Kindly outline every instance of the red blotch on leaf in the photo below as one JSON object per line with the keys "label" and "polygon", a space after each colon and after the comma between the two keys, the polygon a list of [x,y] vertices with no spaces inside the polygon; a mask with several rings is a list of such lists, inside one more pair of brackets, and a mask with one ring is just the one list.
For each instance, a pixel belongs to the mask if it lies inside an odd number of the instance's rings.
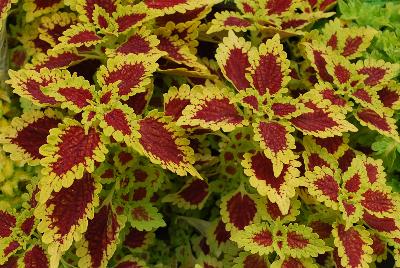
{"label": "red blotch on leaf", "polygon": [[360,175],[357,173],[356,172],[350,179],[345,182],[344,187],[346,190],[352,193],[355,193],[360,189],[361,183]]}
{"label": "red blotch on leaf", "polygon": [[119,17],[116,20],[117,25],[118,23],[118,31],[121,32],[125,31],[126,30],[143,20],[147,15],[144,13],[133,13],[135,14],[130,14]]}
{"label": "red blotch on leaf", "polygon": [[39,70],[42,68],[55,69],[60,68],[67,67],[84,59],[84,57],[80,56],[73,52],[66,51],[55,56],[51,56],[47,58],[44,62],[40,64],[35,66],[35,70]]}
{"label": "red blotch on leaf", "polygon": [[353,38],[349,36],[346,40],[345,42],[345,46],[341,54],[346,57],[350,56],[358,51],[359,48],[363,41],[362,37],[358,36],[357,36]]}
{"label": "red blotch on leaf", "polygon": [[87,214],[87,210],[93,201],[95,189],[95,181],[89,173],[85,173],[82,179],[76,180],[74,182],[69,188],[63,188],[58,192],[53,192],[52,196],[46,201],[46,208],[54,207],[53,208],[48,216],[51,220],[50,229],[57,229],[57,233],[62,237],[58,238],[62,241],[63,237],[69,233],[72,227],[78,224],[78,221],[85,218]]}
{"label": "red blotch on leaf", "polygon": [[396,91],[389,90],[387,87],[384,87],[383,89],[377,92],[380,100],[384,105],[386,107],[391,108],[395,102],[397,102],[400,98],[400,94]]}
{"label": "red blotch on leaf", "polygon": [[123,241],[124,246],[126,246],[133,249],[138,248],[139,248],[145,245],[146,235],[149,232],[144,231],[140,231],[134,228],[132,228],[126,236],[124,242]]}
{"label": "red blotch on leaf", "polygon": [[190,104],[190,99],[186,99],[174,98],[175,99],[171,99],[169,102],[165,104],[165,115],[170,116],[172,116],[174,120],[178,120],[182,115],[182,112],[186,106]]}
{"label": "red blotch on leaf", "polygon": [[329,46],[334,50],[336,50],[338,41],[336,33],[334,33],[327,42],[327,46]]}
{"label": "red blotch on leaf", "polygon": [[309,228],[310,226],[313,230],[313,232],[317,233],[321,239],[325,239],[330,237],[331,235],[332,229],[333,229],[331,224],[326,223],[318,220],[309,223]]}
{"label": "red blotch on leaf", "polygon": [[163,161],[167,163],[170,162],[177,164],[181,163],[184,159],[184,154],[178,146],[175,140],[174,135],[171,131],[166,128],[167,124],[159,121],[154,118],[146,118],[139,121],[138,123],[140,127],[139,132],[141,136],[139,140],[144,149]]}
{"label": "red blotch on leaf", "polygon": [[333,82],[333,79],[331,75],[327,72],[326,67],[327,63],[321,51],[313,50],[314,62],[318,71],[319,74],[322,80],[328,82]]}
{"label": "red blotch on leaf", "polygon": [[239,124],[243,121],[243,117],[239,113],[237,108],[233,105],[227,97],[223,99],[214,99],[208,100],[202,105],[202,109],[198,110],[194,115],[193,118],[203,120],[206,122],[226,122],[232,124]]}
{"label": "red blotch on leaf", "polygon": [[30,235],[31,232],[34,226],[35,220],[35,218],[36,217],[32,216],[28,218],[23,221],[20,228],[21,228],[21,229],[26,235]]}
{"label": "red blotch on leaf", "polygon": [[5,211],[0,210],[0,237],[5,238],[5,237],[9,237],[12,233],[12,229],[14,228],[16,224],[16,220],[15,216]]}
{"label": "red blotch on leaf", "polygon": [[285,176],[289,166],[288,165],[284,165],[283,169],[279,177],[275,177],[273,171],[273,166],[271,160],[266,157],[262,152],[257,152],[256,154],[251,157],[251,167],[253,171],[254,169],[255,177],[259,180],[261,180],[265,182],[265,184],[273,188],[279,192],[280,190],[281,185],[285,183]]}
{"label": "red blotch on leaf", "polygon": [[323,178],[319,179],[312,183],[323,193],[323,194],[327,196],[333,201],[338,201],[339,189],[339,185],[336,181],[333,176],[326,174]]}
{"label": "red blotch on leaf", "polygon": [[50,130],[57,127],[61,120],[53,118],[47,117],[43,117],[31,123],[18,132],[17,136],[11,140],[12,143],[17,145],[30,154],[33,159],[40,159],[43,157],[39,152],[39,148],[43,145],[47,143],[47,137]]}
{"label": "red blotch on leaf", "polygon": [[259,245],[267,247],[272,245],[273,241],[273,237],[271,232],[269,230],[265,229],[256,234],[254,234],[252,238],[253,242]]}
{"label": "red blotch on leaf", "polygon": [[156,9],[162,9],[177,6],[175,5],[183,4],[189,2],[186,0],[145,0],[144,2],[148,7]]}
{"label": "red blotch on leaf", "polygon": [[341,97],[339,95],[335,94],[335,91],[331,89],[326,89],[321,92],[324,99],[325,99],[329,100],[332,104],[337,105],[342,107],[346,105],[346,100],[345,100]]}
{"label": "red blotch on leaf", "polygon": [[150,44],[144,37],[138,34],[133,34],[135,35],[130,36],[127,41],[120,46],[116,51],[119,53],[128,54],[132,53],[133,54],[146,53],[150,52],[151,49]]}
{"label": "red blotch on leaf", "polygon": [[248,21],[244,19],[232,16],[230,16],[224,20],[224,26],[232,26],[243,27],[247,27],[251,26],[251,23]]}
{"label": "red blotch on leaf", "polygon": [[85,106],[89,105],[89,101],[93,99],[93,95],[92,94],[89,90],[81,88],[71,87],[64,87],[66,88],[62,88],[58,89],[58,93],[65,97],[66,99],[67,100],[72,102],[80,108],[84,108]]}
{"label": "red blotch on leaf", "polygon": [[86,241],[88,241],[88,248],[89,254],[91,258],[91,267],[101,267],[102,260],[107,257],[107,248],[110,244],[114,243],[117,238],[117,231],[119,227],[117,220],[117,215],[113,213],[113,212],[110,206],[104,206],[95,214],[93,219],[89,221],[87,230],[84,236]]}
{"label": "red blotch on leaf", "polygon": [[130,135],[132,132],[128,121],[127,116],[121,109],[113,109],[113,110],[109,112],[104,115],[104,119],[107,123],[108,125],[112,126],[115,130],[119,130],[122,134],[126,135]]}
{"label": "red blotch on leaf", "polygon": [[278,14],[278,15],[286,11],[290,8],[292,4],[292,0],[268,0],[266,5],[265,8],[268,9],[268,15],[274,14]]}
{"label": "red blotch on leaf", "polygon": [[160,50],[168,53],[168,57],[169,57],[178,62],[180,62],[185,61],[185,57],[183,56],[179,50],[181,49],[175,45],[172,41],[167,38],[159,36],[158,37],[160,42],[158,46],[156,47]]}
{"label": "red blotch on leaf", "polygon": [[247,194],[243,194],[239,192],[232,197],[228,200],[227,205],[227,210],[229,218],[229,222],[233,224],[237,229],[242,230],[251,223],[255,216],[257,211],[257,207],[255,202]]}
{"label": "red blotch on leaf", "polygon": [[247,255],[246,257],[243,261],[243,268],[267,268],[268,266],[266,262],[263,257],[262,257],[257,254]]}
{"label": "red blotch on leaf", "polygon": [[363,121],[367,123],[369,123],[373,125],[379,129],[385,131],[391,131],[391,128],[389,124],[384,117],[383,117],[378,114],[373,110],[368,108],[366,108],[359,110],[357,113],[358,117]]}
{"label": "red blotch on leaf", "polygon": [[218,245],[220,245],[223,243],[224,243],[229,240],[230,236],[230,232],[226,230],[226,228],[225,223],[221,220],[219,220],[217,225],[214,231],[215,240],[216,240]]}
{"label": "red blotch on leaf", "polygon": [[235,48],[229,51],[229,56],[223,68],[224,68],[227,76],[232,82],[238,90],[243,90],[250,87],[250,84],[245,75],[247,71],[246,70],[250,65],[247,53],[240,48]]}
{"label": "red blotch on leaf", "polygon": [[339,167],[342,171],[343,172],[347,171],[350,166],[353,159],[356,156],[353,150],[351,149],[347,149],[342,156],[338,159]]}
{"label": "red blotch on leaf", "polygon": [[315,140],[316,144],[317,144],[326,149],[327,149],[328,153],[333,154],[336,152],[343,143],[343,137],[339,136],[334,136],[336,137],[320,138],[315,138]]}
{"label": "red blotch on leaf", "polygon": [[106,84],[110,84],[119,81],[118,86],[119,90],[118,92],[119,96],[127,95],[132,92],[132,88],[138,86],[140,82],[144,79],[145,69],[143,63],[134,63],[132,64],[125,64],[120,67],[116,70],[109,72],[105,79]]}
{"label": "red blotch on leaf", "polygon": [[281,268],[305,268],[303,264],[299,260],[292,257],[289,257],[289,258],[283,261]]}
{"label": "red blotch on leaf", "polygon": [[370,227],[382,232],[393,232],[399,229],[396,224],[396,222],[394,218],[386,217],[378,217],[368,213],[369,212],[365,212],[363,215],[363,219]]}
{"label": "red blotch on leaf", "polygon": [[382,191],[368,189],[367,191],[362,194],[363,200],[362,198],[361,204],[367,209],[374,212],[387,212],[394,208],[394,204],[389,194]]}
{"label": "red blotch on leaf", "polygon": [[253,84],[254,86],[261,95],[264,95],[268,91],[271,96],[276,93],[281,89],[283,80],[283,75],[281,69],[281,63],[277,61],[277,56],[273,54],[269,53],[266,55],[260,55],[259,63],[257,67],[255,67],[254,74],[252,74]]}
{"label": "red blotch on leaf", "polygon": [[320,131],[324,131],[331,128],[338,126],[338,123],[333,119],[332,119],[330,114],[326,112],[322,109],[321,108],[313,107],[314,112],[311,112],[305,113],[299,116],[292,119],[291,120],[292,123],[301,130],[317,132]]}
{"label": "red blotch on leaf", "polygon": [[287,235],[287,243],[290,248],[302,249],[308,245],[309,245],[309,240],[304,237],[303,235],[295,232],[288,232]]}
{"label": "red blotch on leaf", "polygon": [[23,262],[25,264],[24,268],[34,268],[38,267],[43,268],[49,267],[49,262],[47,257],[43,249],[35,244],[30,250],[26,251],[24,255]]}
{"label": "red blotch on leaf", "polygon": [[60,157],[52,165],[52,171],[60,176],[66,173],[70,170],[75,166],[81,163],[85,164],[87,157],[91,158],[94,154],[95,149],[101,144],[100,135],[95,128],[90,128],[86,135],[84,128],[79,126],[72,126],[68,128],[64,132],[60,137],[61,141],[58,145],[59,149],[57,153]]}
{"label": "red blotch on leaf", "polygon": [[266,143],[266,147],[270,149],[273,153],[277,153],[286,149],[287,149],[287,143],[286,134],[288,133],[285,127],[280,124],[276,122],[260,122],[258,127],[262,138],[262,142]]}
{"label": "red blotch on leaf", "polygon": [[279,103],[276,103],[272,104],[271,108],[276,116],[285,116],[289,115],[297,110],[296,106],[291,104]]}
{"label": "red blotch on leaf", "polygon": [[336,65],[334,68],[334,72],[336,77],[341,84],[343,84],[349,81],[350,79],[351,74],[350,71],[343,66],[341,65]]}
{"label": "red blotch on leaf", "polygon": [[362,238],[360,233],[352,227],[346,230],[344,225],[340,224],[338,227],[338,236],[344,248],[344,252],[348,259],[348,263],[349,267],[359,267],[362,263],[362,257],[364,253],[363,246],[365,244]]}
{"label": "red blotch on leaf", "polygon": [[353,93],[353,97],[354,96],[368,103],[371,103],[372,101],[372,99],[369,93],[364,89],[358,89]]}
{"label": "red blotch on leaf", "polygon": [[191,204],[196,204],[194,205],[201,203],[208,194],[208,184],[203,180],[197,179],[193,181],[179,192],[179,197],[180,195],[183,199]]}
{"label": "red blotch on leaf", "polygon": [[68,43],[71,44],[82,44],[86,42],[97,41],[101,39],[96,33],[89,30],[84,30],[72,36],[68,39]]}
{"label": "red blotch on leaf", "polygon": [[364,80],[364,84],[368,86],[374,86],[380,83],[380,82],[384,77],[386,73],[386,69],[377,67],[366,67],[359,69],[357,73],[369,76]]}

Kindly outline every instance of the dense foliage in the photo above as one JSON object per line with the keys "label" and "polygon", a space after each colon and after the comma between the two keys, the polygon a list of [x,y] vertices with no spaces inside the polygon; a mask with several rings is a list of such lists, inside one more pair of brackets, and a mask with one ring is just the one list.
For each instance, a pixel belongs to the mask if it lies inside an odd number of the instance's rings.
{"label": "dense foliage", "polygon": [[0,267],[109,267],[122,268],[155,267],[237,268],[280,267],[400,267],[400,138],[397,128],[400,105],[400,85],[397,80],[400,66],[400,3],[321,0],[51,0],[0,0]]}

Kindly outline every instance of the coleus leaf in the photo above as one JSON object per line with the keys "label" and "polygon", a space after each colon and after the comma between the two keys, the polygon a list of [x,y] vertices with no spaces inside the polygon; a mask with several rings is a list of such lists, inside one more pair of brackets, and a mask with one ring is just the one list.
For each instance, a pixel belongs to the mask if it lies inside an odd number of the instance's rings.
{"label": "coleus leaf", "polygon": [[295,139],[291,134],[295,129],[291,125],[286,122],[282,121],[277,121],[257,120],[253,125],[254,137],[253,135],[254,140],[260,142],[260,147],[263,151],[265,156],[270,159],[273,165],[274,176],[278,177],[282,170],[284,165],[291,163],[289,162],[298,158],[292,150],[296,148],[295,143]]}
{"label": "coleus leaf", "polygon": [[181,125],[199,126],[203,128],[209,128],[215,131],[221,129],[226,132],[233,131],[236,127],[240,127],[248,123],[239,109],[231,100],[234,96],[225,88],[220,88],[216,86],[211,86],[203,87],[199,86],[192,89],[191,104],[187,105],[182,112],[182,116],[177,123]]}
{"label": "coleus leaf", "polygon": [[286,52],[283,51],[283,46],[280,42],[279,34],[276,34],[272,39],[268,39],[266,42],[261,44],[257,50],[250,50],[249,55],[251,67],[251,74],[247,75],[246,76],[254,88],[258,91],[260,95],[266,95],[272,96],[279,93],[280,94],[286,91],[285,87],[290,80],[291,79],[289,75],[290,70],[289,68],[290,62],[287,58]]}
{"label": "coleus leaf", "polygon": [[11,256],[19,250],[22,246],[21,241],[18,241],[14,238],[8,237],[6,238],[2,238],[0,245],[0,265],[6,264],[7,266],[7,261],[10,260],[10,261],[11,266],[14,262]]}
{"label": "coleus leaf", "polygon": [[143,56],[131,57],[117,56],[107,61],[107,67],[101,66],[97,74],[98,83],[102,86],[109,86],[118,89],[118,94],[122,100],[126,100],[133,95],[144,91],[146,86],[150,84],[151,80],[150,78],[155,71],[158,65],[155,62],[158,57],[147,57]]}
{"label": "coleus leaf", "polygon": [[244,38],[240,37],[237,37],[233,31],[228,32],[228,37],[224,38],[222,43],[220,43],[217,49],[215,57],[222,72],[226,79],[230,81],[234,85],[237,90],[243,90],[251,87],[249,82],[246,77],[246,73],[250,67],[249,53],[251,46],[251,42],[246,42]]}
{"label": "coleus leaf", "polygon": [[99,44],[103,41],[103,38],[96,33],[95,27],[91,24],[74,24],[70,28],[63,32],[63,36],[59,37],[60,44],[57,46],[62,47],[79,47],[84,46],[88,47]]}
{"label": "coleus leaf", "polygon": [[261,152],[256,152],[254,153],[244,153],[244,159],[241,163],[244,169],[245,174],[250,177],[250,184],[257,189],[258,193],[263,196],[267,196],[271,202],[276,203],[283,214],[288,214],[290,203],[290,198],[295,195],[295,188],[300,185],[300,180],[297,178],[301,175],[297,168],[301,164],[295,160],[291,161],[287,164],[284,164],[281,172],[276,177],[274,174],[272,161]]}
{"label": "coleus leaf", "polygon": [[177,27],[181,27],[179,26],[186,27],[186,28],[198,21],[204,18],[209,12],[210,14],[212,4],[210,5],[204,5],[195,9],[186,11],[187,12],[181,13],[177,12],[172,14],[167,14],[156,18],[157,25],[161,26],[165,26],[170,22],[174,23]]}
{"label": "coleus leaf", "polygon": [[52,190],[58,191],[63,187],[68,187],[77,179],[81,179],[85,171],[93,173],[95,161],[102,162],[105,160],[105,155],[108,151],[105,146],[106,138],[93,127],[90,127],[86,132],[82,125],[73,119],[64,118],[64,123],[57,128],[51,130],[47,139],[48,143],[39,148],[39,152],[45,157],[40,161],[43,166],[42,173],[47,175],[42,177],[41,184],[43,185],[41,199],[45,199]]}
{"label": "coleus leaf", "polygon": [[103,128],[104,134],[107,136],[111,136],[118,142],[124,141],[128,145],[132,145],[133,125],[133,121],[136,117],[131,108],[126,105],[120,105],[116,104],[116,105],[107,111],[106,111],[101,115],[100,122],[99,126]]}
{"label": "coleus leaf", "polygon": [[225,30],[231,30],[237,32],[245,32],[249,30],[255,30],[253,23],[246,18],[244,16],[237,12],[229,11],[222,11],[221,13],[217,13],[215,14],[215,18],[211,21],[211,25],[207,32],[207,34],[218,32]]}
{"label": "coleus leaf", "polygon": [[117,26],[116,33],[120,34],[122,33],[126,33],[131,29],[140,27],[140,26],[158,16],[160,16],[160,12],[157,10],[151,10],[147,8],[142,2],[137,5],[133,6],[127,5],[129,6],[119,5],[117,7],[117,11],[113,15],[113,19]]}
{"label": "coleus leaf", "polygon": [[182,114],[184,109],[191,103],[191,99],[192,91],[189,85],[185,84],[183,84],[178,88],[174,87],[170,87],[168,91],[168,92],[163,95],[164,99],[164,114],[167,116],[171,116],[175,122],[176,121],[182,116]]}
{"label": "coleus leaf", "polygon": [[247,226],[260,221],[260,215],[258,212],[258,206],[259,206],[257,197],[253,194],[250,194],[245,191],[243,185],[236,190],[226,195],[221,198],[221,206],[220,204],[222,220],[225,224],[225,230],[230,231],[243,230]]}
{"label": "coleus leaf", "polygon": [[341,136],[343,132],[352,131],[357,131],[357,128],[347,121],[344,114],[338,111],[334,112],[329,110],[328,107],[319,106],[311,100],[304,103],[306,107],[312,110],[312,112],[306,112],[301,115],[290,120],[291,123],[298,129],[304,133],[304,134],[322,138],[337,136]]}
{"label": "coleus leaf", "polygon": [[24,268],[28,268],[41,267],[46,268],[50,267],[49,257],[48,256],[45,250],[42,246],[35,244],[25,251],[18,261],[18,267]]}
{"label": "coleus leaf", "polygon": [[307,257],[315,257],[331,249],[326,246],[323,240],[319,239],[317,234],[313,232],[311,228],[303,225],[300,225],[296,223],[285,226],[280,225],[272,226],[266,223],[248,225],[244,230],[233,233],[231,239],[239,244],[239,246],[252,253],[257,253],[261,255],[266,255],[271,252],[276,251],[280,257],[288,256],[296,258]]}
{"label": "coleus leaf", "polygon": [[33,0],[28,0],[23,3],[23,8],[26,12],[26,22],[30,22],[36,18],[48,13],[50,13],[56,11],[61,8],[64,4],[62,0],[56,0],[48,2],[47,1]]}
{"label": "coleus leaf", "polygon": [[319,149],[320,150],[324,150],[324,149],[330,154],[337,158],[338,156],[342,155],[347,148],[348,146],[348,140],[349,140],[347,135],[342,135],[344,136],[337,136],[325,138],[316,138],[309,136],[304,137],[304,141],[308,143],[314,143]]}
{"label": "coleus leaf", "polygon": [[13,214],[9,212],[4,210],[0,210],[1,221],[0,222],[0,236],[2,239],[5,238],[11,237],[13,233],[13,230],[16,226],[17,218]]}
{"label": "coleus leaf", "polygon": [[126,55],[133,54],[137,55],[144,54],[148,55],[151,54],[161,54],[162,52],[157,49],[158,44],[159,46],[159,41],[156,36],[151,34],[151,31],[146,28],[147,27],[143,27],[129,36],[128,36],[126,40],[115,49],[111,49],[107,48],[106,53],[109,57],[113,57],[117,55]]}
{"label": "coleus leaf", "polygon": [[347,229],[343,224],[336,223],[333,230],[334,242],[335,245],[338,249],[338,255],[341,259],[341,264],[345,267],[369,267],[368,265],[372,260],[371,256],[373,252],[371,247],[372,241],[367,230],[363,227],[359,225],[351,227]]}
{"label": "coleus leaf", "polygon": [[77,76],[75,72],[73,75],[64,79],[51,84],[43,89],[43,92],[57,101],[61,103],[61,108],[67,108],[75,112],[81,112],[84,108],[88,106],[94,101],[95,95],[95,87],[88,81],[84,78],[80,76]]}
{"label": "coleus leaf", "polygon": [[230,243],[230,237],[231,233],[226,228],[226,226],[222,219],[218,218],[212,224],[207,233],[207,239],[210,244],[213,248],[219,248]]}
{"label": "coleus leaf", "polygon": [[42,221],[38,224],[38,230],[43,233],[42,240],[44,243],[49,244],[48,251],[51,256],[51,263],[57,265],[58,259],[62,253],[69,249],[72,244],[73,240],[79,240],[81,234],[85,232],[88,226],[88,219],[93,218],[94,213],[94,209],[99,203],[98,195],[101,189],[101,185],[95,181],[89,173],[85,173],[82,179],[75,180],[69,188],[64,188],[57,192],[52,192],[49,198],[44,202],[39,204],[35,211],[35,216]]}
{"label": "coleus leaf", "polygon": [[2,0],[1,4],[0,5],[0,21],[1,23],[0,30],[2,30],[3,23],[2,23],[4,19],[6,19],[9,9],[10,11],[11,5],[12,3],[16,1],[14,0]]}
{"label": "coleus leaf", "polygon": [[374,229],[386,237],[395,238],[395,237],[399,237],[400,233],[400,223],[398,219],[394,217],[389,217],[387,216],[381,217],[370,214],[368,212],[364,212],[362,216],[363,222],[369,226],[370,228]]}
{"label": "coleus leaf", "polygon": [[362,54],[369,46],[373,38],[377,32],[371,28],[360,27],[354,28],[356,27],[351,27],[346,29],[341,29],[338,33],[338,46],[336,50],[343,56],[349,59],[353,59],[362,55]]}
{"label": "coleus leaf", "polygon": [[48,43],[53,47],[56,46],[59,42],[58,38],[62,35],[64,31],[68,29],[77,22],[77,19],[75,13],[69,12],[56,12],[40,18],[40,24],[38,29],[39,33],[39,38],[44,41]]}
{"label": "coleus leaf", "polygon": [[263,220],[265,220],[271,223],[278,221],[282,223],[290,222],[295,221],[297,216],[301,213],[299,209],[301,205],[301,202],[295,197],[292,199],[288,213],[285,214],[280,211],[279,206],[275,203],[271,202],[267,197],[262,197],[264,198],[260,198],[259,204],[259,209],[262,221]]}
{"label": "coleus leaf", "polygon": [[10,158],[15,161],[21,161],[21,163],[27,163],[30,165],[38,165],[43,156],[39,152],[39,148],[43,145],[47,143],[47,137],[49,134],[51,129],[56,128],[61,121],[62,115],[59,113],[49,109],[43,112],[39,111],[32,111],[28,113],[24,113],[20,118],[15,118],[11,121],[11,125],[4,130],[0,140],[3,145],[3,150],[10,153]]}
{"label": "coleus leaf", "polygon": [[52,97],[44,93],[43,90],[45,87],[58,82],[69,76],[69,71],[54,70],[50,70],[45,68],[39,71],[22,69],[18,71],[14,71],[10,70],[9,75],[11,79],[6,82],[13,87],[15,93],[29,100],[34,104],[40,106],[53,106],[59,103]]}
{"label": "coleus leaf", "polygon": [[346,89],[352,86],[352,82],[362,79],[356,75],[357,73],[355,69],[355,66],[348,61],[348,60],[343,57],[339,56],[333,56],[329,60],[327,67],[327,72],[333,77],[334,83],[339,89],[348,90]]}
{"label": "coleus leaf", "polygon": [[340,191],[340,180],[335,172],[328,168],[321,168],[317,167],[313,172],[306,172],[305,176],[307,180],[307,188],[310,194],[316,197],[317,200],[324,203],[328,207],[330,207],[336,210],[338,209],[338,199]]}
{"label": "coleus leaf", "polygon": [[369,234],[373,242],[371,246],[371,247],[373,250],[373,261],[380,262],[387,258],[387,243],[382,237],[378,235],[378,233],[373,232]]}
{"label": "coleus leaf", "polygon": [[313,96],[312,97],[314,101],[319,101],[328,103],[329,105],[333,107],[337,107],[339,109],[344,113],[348,111],[352,111],[352,102],[349,101],[342,97],[332,84],[327,82],[320,82],[316,84],[315,83],[314,88],[312,88],[309,92],[309,94]]}
{"label": "coleus leaf", "polygon": [[395,123],[396,122],[387,111],[383,110],[378,111],[368,108],[361,108],[356,111],[355,116],[361,124],[361,125],[366,126],[371,129],[376,131],[385,136],[393,138],[396,140],[399,140],[399,135],[397,131],[397,127]]}
{"label": "coleus leaf", "polygon": [[123,246],[127,247],[128,248],[132,251],[136,251],[140,252],[141,250],[145,250],[153,241],[155,237],[155,232],[140,231],[134,228],[130,228],[129,230],[124,237]]}
{"label": "coleus leaf", "polygon": [[140,259],[136,257],[128,256],[126,256],[116,264],[115,268],[146,268],[149,266],[147,266],[145,261]]}
{"label": "coleus leaf", "polygon": [[134,202],[125,207],[127,219],[131,226],[136,229],[140,231],[150,231],[157,228],[167,226],[161,214],[159,213],[157,208],[152,206],[149,202]]}
{"label": "coleus leaf", "polygon": [[78,0],[75,7],[78,12],[80,15],[80,20],[84,22],[90,22],[90,23],[94,22],[93,19],[93,14],[96,7],[97,6],[104,9],[109,15],[110,15],[117,10],[117,7],[120,1],[118,0],[101,0],[97,1],[85,0]]}
{"label": "coleus leaf", "polygon": [[399,69],[399,64],[393,64],[386,62],[382,60],[367,59],[363,61],[359,60],[356,64],[357,73],[361,75],[365,75],[365,79],[363,81],[366,86],[372,86],[383,85],[393,78],[398,75]]}
{"label": "coleus leaf", "polygon": [[318,77],[320,81],[328,82],[332,83],[333,81],[333,77],[328,73],[327,68],[327,62],[329,59],[329,57],[326,51],[322,46],[314,44],[315,43],[311,44],[305,43],[305,49],[307,57],[310,61],[311,62],[311,66],[314,68],[317,73]]}
{"label": "coleus leaf", "polygon": [[259,4],[258,1],[254,0],[248,0],[250,1],[244,0],[236,0],[235,3],[237,7],[243,14],[254,15],[258,9],[259,8]]}
{"label": "coleus leaf", "polygon": [[303,146],[304,144],[305,149],[302,155],[306,171],[310,171],[312,172],[318,167],[322,169],[326,167],[332,170],[336,169],[338,165],[337,161],[334,156],[327,152],[326,148],[322,148],[312,141],[311,136],[305,136],[303,142]]}
{"label": "coleus leaf", "polygon": [[209,1],[203,0],[198,1],[192,0],[165,0],[159,1],[149,0],[145,0],[144,3],[146,5],[148,9],[153,10],[158,10],[165,14],[172,14],[176,12],[183,13],[187,12],[185,11],[192,10],[198,8],[202,6],[215,4],[220,2],[220,0],[213,0]]}
{"label": "coleus leaf", "polygon": [[89,220],[87,230],[80,241],[77,244],[76,255],[80,258],[78,263],[79,267],[106,267],[109,259],[111,258],[115,251],[119,241],[119,234],[124,225],[126,220],[125,216],[121,216],[114,212],[112,206],[107,204],[101,207],[94,215],[93,219]]}
{"label": "coleus leaf", "polygon": [[318,266],[314,261],[314,259],[312,258],[303,258],[301,259],[297,258],[289,257],[287,258],[279,259],[273,262],[270,267],[273,268],[291,268],[298,267],[317,268]]}
{"label": "coleus leaf", "polygon": [[162,200],[164,202],[169,202],[181,208],[190,209],[201,209],[204,205],[210,193],[209,187],[207,182],[203,180],[196,178],[188,180],[185,184],[177,193],[171,194],[166,195]]}
{"label": "coleus leaf", "polygon": [[170,121],[168,117],[164,117],[162,113],[152,110],[145,118],[138,120],[134,133],[136,139],[134,149],[142,154],[147,156],[153,163],[158,164],[162,167],[183,176],[188,173],[196,177],[202,178],[192,165],[194,162],[193,150],[189,146],[190,142],[184,135],[183,130]]}
{"label": "coleus leaf", "polygon": [[238,254],[240,255],[234,259],[235,264],[232,268],[263,268],[268,267],[269,262],[265,258],[264,256],[261,256],[257,254],[251,254],[246,252],[242,252]]}
{"label": "coleus leaf", "polygon": [[48,50],[46,54],[40,53],[35,55],[32,59],[32,64],[28,64],[25,66],[29,69],[34,69],[38,71],[43,68],[47,68],[51,70],[58,69],[65,69],[82,61],[86,58],[79,54],[76,48],[63,48],[61,49],[54,49]]}
{"label": "coleus leaf", "polygon": [[400,89],[399,85],[395,82],[388,82],[390,83],[386,86],[385,86],[380,90],[377,93],[382,104],[386,107],[394,110],[398,110],[400,107]]}

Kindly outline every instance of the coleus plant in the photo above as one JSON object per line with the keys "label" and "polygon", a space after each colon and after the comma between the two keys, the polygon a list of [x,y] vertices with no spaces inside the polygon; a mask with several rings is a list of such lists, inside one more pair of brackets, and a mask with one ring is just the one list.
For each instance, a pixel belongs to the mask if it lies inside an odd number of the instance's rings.
{"label": "coleus plant", "polygon": [[[46,2],[34,0],[0,2],[1,17],[8,22],[2,30],[8,32],[10,68],[8,84],[21,104],[18,112],[4,113],[6,126],[1,129],[0,141],[7,166],[1,169],[0,183],[4,180],[15,189],[1,188],[1,201],[6,205],[0,209],[0,267],[319,267],[367,267],[381,263],[390,265],[390,257],[400,266],[400,241],[399,194],[388,185],[382,160],[371,157],[371,148],[365,148],[351,142],[362,131],[374,132],[396,143],[400,142],[394,115],[400,107],[400,92],[397,77],[399,65],[374,58],[366,52],[378,31],[368,27],[355,26],[334,16],[335,1],[268,0],[234,1],[235,7],[219,1],[179,0],[169,1],[65,0]],[[13,175],[13,167],[23,169],[25,176]],[[15,192],[20,198],[4,197]]]}

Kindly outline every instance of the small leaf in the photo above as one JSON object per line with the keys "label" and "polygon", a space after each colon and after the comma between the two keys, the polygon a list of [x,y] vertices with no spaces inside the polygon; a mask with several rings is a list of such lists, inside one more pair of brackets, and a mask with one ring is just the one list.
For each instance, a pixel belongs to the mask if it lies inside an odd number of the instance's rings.
{"label": "small leaf", "polygon": [[151,206],[148,202],[135,202],[125,208],[127,217],[129,222],[133,228],[135,228],[140,231],[150,231],[157,228],[166,226],[162,216],[155,207]]}
{"label": "small leaf", "polygon": [[211,21],[211,25],[207,32],[207,34],[209,34],[226,30],[231,30],[237,32],[245,32],[249,30],[255,30],[255,28],[251,21],[250,21],[244,17],[244,16],[239,13],[230,11],[223,11],[220,13],[216,13],[214,16],[216,17]]}

